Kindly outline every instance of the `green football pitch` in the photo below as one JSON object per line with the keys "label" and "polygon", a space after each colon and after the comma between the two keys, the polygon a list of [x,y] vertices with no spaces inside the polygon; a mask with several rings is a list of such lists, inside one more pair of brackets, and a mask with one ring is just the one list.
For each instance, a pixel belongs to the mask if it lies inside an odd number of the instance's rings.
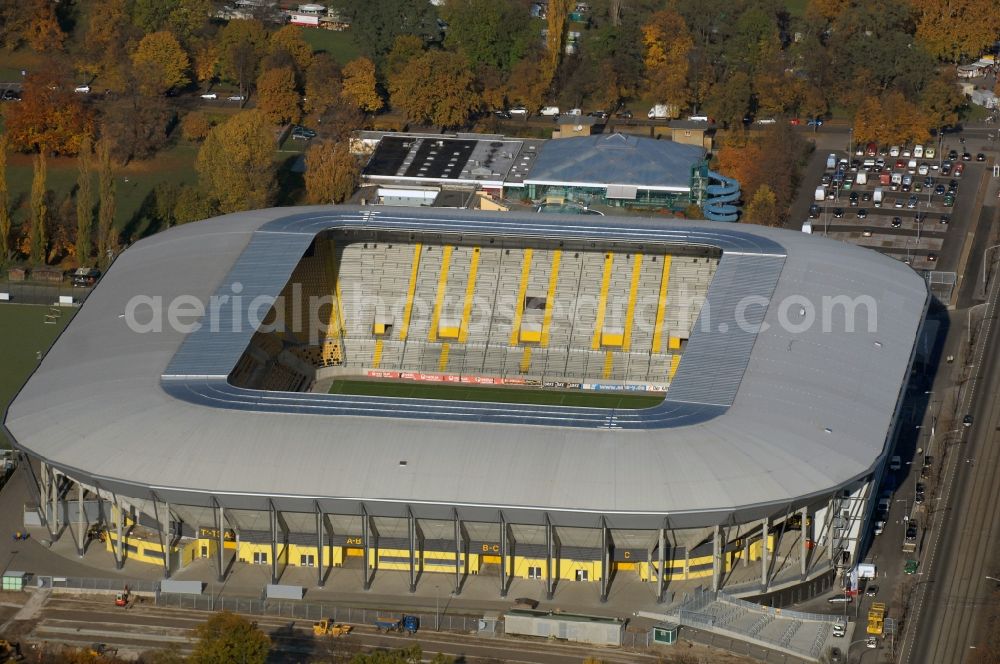
{"label": "green football pitch", "polygon": [[449,385],[370,380],[335,380],[330,389],[331,394],[359,395],[490,402],[608,408],[642,409],[654,406],[663,401],[664,394],[644,394],[601,392],[589,392],[527,388]]}
{"label": "green football pitch", "polygon": [[[39,354],[45,353],[75,313],[75,309],[67,307],[58,309],[59,318],[52,319],[52,323],[46,323],[46,315],[50,313],[50,309],[44,306],[9,304],[0,304],[0,417],[4,414],[9,403],[37,365]],[[0,435],[0,446],[5,446],[6,441]]]}

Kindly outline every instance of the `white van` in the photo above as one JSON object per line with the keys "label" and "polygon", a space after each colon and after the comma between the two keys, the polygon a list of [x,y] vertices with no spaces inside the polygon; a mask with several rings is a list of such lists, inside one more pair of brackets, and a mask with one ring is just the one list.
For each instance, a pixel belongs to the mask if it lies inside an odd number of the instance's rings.
{"label": "white van", "polygon": [[802,232],[808,234],[812,234],[812,225],[811,221],[807,221],[803,222],[801,229]]}
{"label": "white van", "polygon": [[867,184],[867,173],[864,171],[859,171],[856,176],[855,182],[859,185],[863,185]]}
{"label": "white van", "polygon": [[900,154],[900,146],[896,145],[895,145],[890,148],[889,155],[892,157],[898,157]]}
{"label": "white van", "polygon": [[827,156],[826,168],[829,170],[834,170],[837,165],[837,156],[832,153]]}
{"label": "white van", "polygon": [[824,201],[826,198],[826,186],[820,186],[815,189],[814,200],[817,201]]}
{"label": "white van", "polygon": [[884,190],[880,187],[874,190],[872,199],[873,201],[874,207],[878,208],[882,206],[884,195]]}
{"label": "white van", "polygon": [[894,172],[891,176],[891,182],[894,184],[899,185],[902,183],[903,175],[901,172]]}
{"label": "white van", "polygon": [[922,158],[924,155],[924,148],[922,144],[917,144],[913,150],[913,157],[918,158]]}

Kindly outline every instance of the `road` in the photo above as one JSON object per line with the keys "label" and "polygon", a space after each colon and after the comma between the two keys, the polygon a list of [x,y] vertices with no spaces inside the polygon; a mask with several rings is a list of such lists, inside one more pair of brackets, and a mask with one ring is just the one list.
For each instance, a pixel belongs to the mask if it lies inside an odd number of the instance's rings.
{"label": "road", "polygon": [[[994,279],[990,289],[991,313],[983,328],[988,336],[976,363],[974,381],[969,384],[960,414],[968,410],[975,419],[965,442],[957,442],[952,450],[940,494],[945,517],[927,545],[922,566],[926,573],[917,581],[912,594],[913,623],[907,630],[899,662],[949,662],[958,664],[966,660],[979,638],[977,619],[984,613],[982,607],[990,601],[992,586],[984,576],[996,575],[994,550],[1000,535],[1000,514],[996,509],[1000,496],[1000,482],[994,481],[1000,464],[1000,447],[997,443],[1000,420],[1000,339],[994,331],[996,315],[995,307],[1000,289],[1000,279]],[[972,261],[970,275],[979,265]]]}
{"label": "road", "polygon": [[[400,648],[419,643],[425,655],[444,654],[465,662],[511,662],[549,664],[578,664],[589,655],[609,664],[622,664],[660,661],[656,655],[624,650],[615,651],[571,644],[500,637],[476,636],[422,630],[415,636],[379,633],[364,625],[356,626],[350,635],[337,639],[314,638],[309,621],[266,616],[253,618],[261,629],[271,637],[274,650],[272,661],[297,661],[332,654],[331,648],[347,651]],[[47,641],[80,647],[99,642],[117,648],[122,655],[171,647],[189,655],[194,645],[194,628],[206,620],[208,613],[193,610],[165,608],[144,604],[124,609],[113,606],[112,596],[93,596],[51,596],[32,632],[20,637],[24,641],[38,642]]]}

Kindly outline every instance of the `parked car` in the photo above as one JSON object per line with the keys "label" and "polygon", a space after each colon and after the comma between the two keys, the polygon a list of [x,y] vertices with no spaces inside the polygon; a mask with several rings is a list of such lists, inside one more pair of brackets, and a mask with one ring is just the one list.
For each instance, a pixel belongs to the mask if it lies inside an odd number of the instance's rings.
{"label": "parked car", "polygon": [[964,152],[961,157],[962,161],[971,161],[972,159],[972,155],[968,152]]}
{"label": "parked car", "polygon": [[869,229],[864,229],[862,232],[862,236],[865,237],[871,237],[873,232]]}
{"label": "parked car", "polygon": [[828,603],[834,604],[839,603],[847,604],[852,603],[853,598],[846,594],[838,594],[828,598]]}
{"label": "parked car", "polygon": [[924,151],[925,158],[932,159],[936,156],[936,148],[932,146],[927,146]]}
{"label": "parked car", "polygon": [[934,253],[929,253],[926,258],[928,262],[936,262],[937,258],[936,254]]}
{"label": "parked car", "polygon": [[605,121],[608,117],[608,113],[605,111],[593,111],[589,113],[588,112],[588,116],[597,118]]}
{"label": "parked car", "polygon": [[944,207],[953,207],[955,200],[954,194],[949,193],[944,196],[943,203]]}
{"label": "parked car", "polygon": [[833,214],[835,218],[843,218],[844,216],[844,209],[842,208],[836,208],[833,210]]}
{"label": "parked car", "polygon": [[897,216],[892,218],[891,225],[892,228],[900,228],[902,224],[902,221],[900,217]]}
{"label": "parked car", "polygon": [[904,206],[904,202],[902,198],[896,198],[894,202],[894,207],[897,208],[901,208]]}
{"label": "parked car", "polygon": [[916,574],[919,566],[919,562],[914,559],[909,559],[905,561],[904,568],[904,574],[911,575]]}
{"label": "parked car", "polygon": [[790,118],[789,120],[789,124],[793,126],[798,126],[802,123],[801,122],[799,118]]}
{"label": "parked car", "polygon": [[929,167],[927,163],[921,163],[918,167],[918,171],[917,171],[919,175],[928,175],[929,171]]}
{"label": "parked car", "polygon": [[945,162],[941,167],[940,171],[943,176],[947,176],[951,174],[952,170],[951,163]]}
{"label": "parked car", "polygon": [[876,597],[879,589],[878,585],[868,585],[865,590],[865,597]]}
{"label": "parked car", "polygon": [[975,160],[978,162],[982,162],[986,160],[986,158],[985,154],[980,152],[976,154]]}
{"label": "parked car", "polygon": [[850,201],[850,206],[855,207],[859,204],[860,196],[858,192],[852,192],[850,196],[849,203]]}
{"label": "parked car", "polygon": [[865,219],[867,216],[867,210],[864,208],[859,208],[857,211],[857,218],[860,219]]}
{"label": "parked car", "polygon": [[942,215],[940,218],[940,223],[943,225],[948,225],[950,222],[950,216],[948,215]]}
{"label": "parked car", "polygon": [[527,117],[529,113],[526,107],[520,106],[514,106],[509,111],[510,116]]}
{"label": "parked car", "polygon": [[569,115],[582,116],[583,113],[581,108],[572,108],[566,113]]}
{"label": "parked car", "polygon": [[0,96],[0,100],[5,101],[20,101],[20,93],[14,90],[8,89],[3,92],[2,96]]}
{"label": "parked car", "polygon": [[560,111],[559,107],[555,106],[545,106],[539,111],[539,115],[549,117],[555,117],[559,115]]}
{"label": "parked car", "polygon": [[633,115],[631,111],[627,109],[623,109],[616,113],[616,117],[623,119],[632,119]]}
{"label": "parked car", "polygon": [[879,520],[875,522],[874,529],[874,534],[879,535],[884,532],[885,520]]}
{"label": "parked car", "polygon": [[953,149],[948,152],[947,158],[952,161],[956,160],[958,158],[958,154],[956,150]]}
{"label": "parked car", "polygon": [[297,125],[292,127],[291,136],[293,140],[309,140],[316,137],[316,131]]}
{"label": "parked car", "polygon": [[862,193],[861,200],[864,202],[868,202],[872,200],[872,192],[866,191]]}
{"label": "parked car", "polygon": [[821,210],[818,205],[812,204],[809,209],[809,215],[808,215],[810,219],[814,219],[819,218]]}
{"label": "parked car", "polygon": [[766,118],[761,118],[756,120],[756,124],[763,125],[770,125],[776,123],[776,119],[772,117],[768,117]]}
{"label": "parked car", "polygon": [[227,101],[234,102],[242,102],[245,100],[245,96],[241,95],[233,95],[227,97]]}
{"label": "parked car", "polygon": [[916,196],[911,195],[907,201],[907,208],[912,209],[916,208],[918,201]]}
{"label": "parked car", "polygon": [[900,470],[902,465],[900,456],[895,455],[890,458],[889,465],[889,470],[894,472]]}
{"label": "parked car", "polygon": [[942,195],[942,196],[946,193],[946,189],[944,185],[940,184],[935,187],[934,192],[937,195]]}
{"label": "parked car", "polygon": [[217,93],[211,92],[207,93],[204,93],[200,95],[201,98],[205,100],[214,100],[218,99],[218,97]]}
{"label": "parked car", "polygon": [[817,117],[807,120],[807,126],[811,126],[818,127],[822,126],[824,123],[824,119]]}
{"label": "parked car", "polygon": [[913,521],[909,521],[905,533],[905,540],[908,542],[915,542],[918,536],[918,527],[917,523]]}
{"label": "parked car", "polygon": [[954,166],[953,172],[955,177],[960,177],[964,172],[964,163],[959,163]]}
{"label": "parked car", "polygon": [[89,94],[92,88],[88,85],[81,85],[75,87],[74,91],[78,93]]}
{"label": "parked car", "polygon": [[973,417],[970,413],[964,416],[962,423],[964,427],[971,427],[974,421]]}

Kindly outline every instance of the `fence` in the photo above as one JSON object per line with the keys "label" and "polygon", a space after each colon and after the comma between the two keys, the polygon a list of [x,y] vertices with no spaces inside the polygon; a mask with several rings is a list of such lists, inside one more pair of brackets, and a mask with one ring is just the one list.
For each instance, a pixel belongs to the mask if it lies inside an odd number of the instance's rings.
{"label": "fence", "polygon": [[[187,595],[160,592],[160,581],[98,578],[37,576],[36,585],[43,588],[60,588],[93,591],[120,592],[126,584],[132,592],[152,594],[155,606],[206,611],[227,611],[249,615],[285,617],[315,621],[326,617],[338,622],[358,624],[371,624],[379,613],[392,615],[405,613],[399,609],[358,608],[322,602],[283,601],[216,595],[210,592],[202,595]],[[405,611],[407,615],[417,616],[423,629],[468,633],[478,631],[480,616],[475,615]]]}
{"label": "fence", "polygon": [[827,614],[819,614],[772,607],[754,603],[738,598],[723,591],[718,591],[718,600],[728,602],[747,609],[766,613],[784,618],[825,622],[837,622],[840,616],[834,616]]}
{"label": "fence", "polygon": [[27,281],[12,281],[6,278],[0,278],[0,293],[8,293],[12,303],[44,305],[53,305],[59,301],[60,296],[72,296],[75,303],[81,303],[89,293],[91,289],[74,287],[66,280],[58,284]]}

